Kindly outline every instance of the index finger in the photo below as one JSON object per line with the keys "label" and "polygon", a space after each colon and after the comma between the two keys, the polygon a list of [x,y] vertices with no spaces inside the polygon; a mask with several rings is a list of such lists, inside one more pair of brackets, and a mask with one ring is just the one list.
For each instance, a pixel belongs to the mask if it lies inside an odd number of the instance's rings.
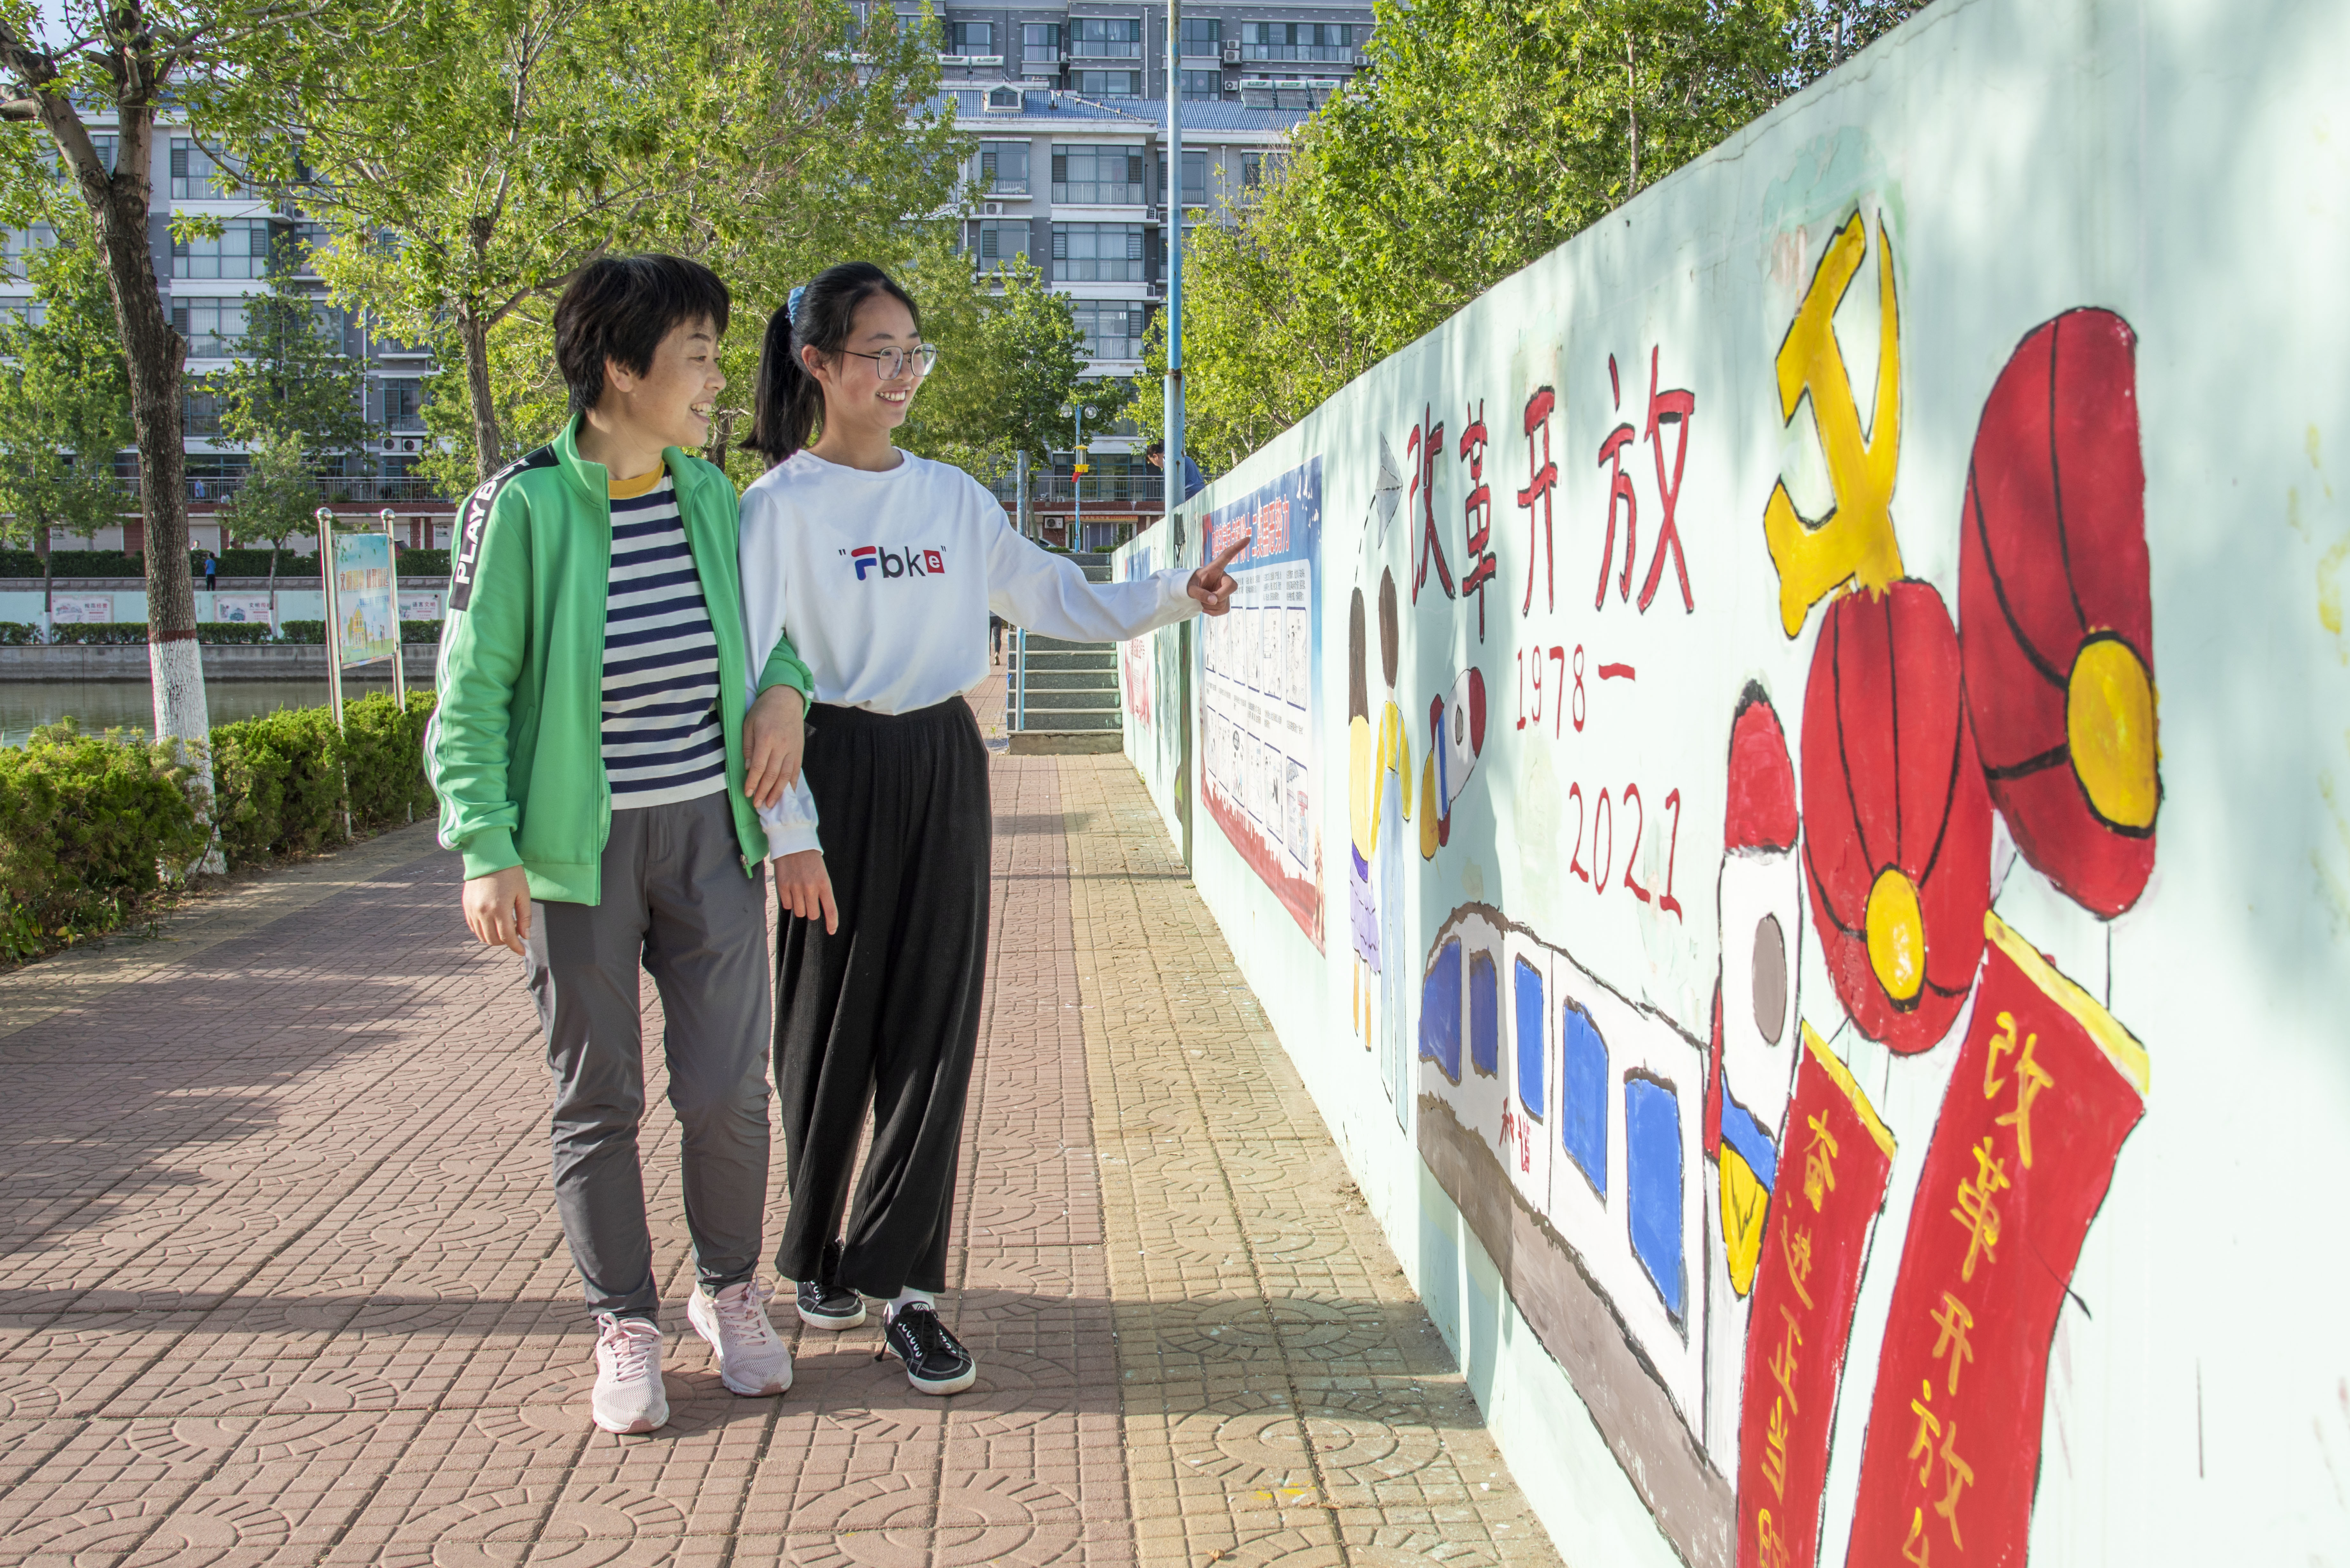
{"label": "index finger", "polygon": [[1221,571],[1229,566],[1252,542],[1253,531],[1243,534],[1233,543],[1218,555],[1211,563],[1210,569],[1213,571]]}

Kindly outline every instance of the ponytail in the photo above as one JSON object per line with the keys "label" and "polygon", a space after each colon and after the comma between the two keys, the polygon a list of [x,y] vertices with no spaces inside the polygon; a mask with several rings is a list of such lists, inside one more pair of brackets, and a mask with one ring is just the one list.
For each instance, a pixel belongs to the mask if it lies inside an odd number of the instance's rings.
{"label": "ponytail", "polygon": [[755,386],[751,431],[743,445],[762,454],[772,468],[807,446],[818,429],[824,410],[822,385],[803,362],[801,349],[814,347],[825,359],[837,360],[851,337],[857,307],[869,296],[885,292],[906,306],[920,331],[920,310],[910,295],[880,266],[864,261],[837,265],[792,292],[788,302],[773,313],[764,335]]}

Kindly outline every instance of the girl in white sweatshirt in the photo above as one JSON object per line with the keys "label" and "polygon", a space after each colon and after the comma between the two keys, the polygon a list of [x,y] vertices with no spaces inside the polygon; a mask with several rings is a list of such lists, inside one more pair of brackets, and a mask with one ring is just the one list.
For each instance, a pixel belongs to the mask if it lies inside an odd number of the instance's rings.
{"label": "girl in white sweatshirt", "polygon": [[[985,747],[962,693],[989,676],[989,614],[1052,636],[1084,641],[1124,640],[1195,614],[1228,608],[1230,553],[1204,568],[1101,586],[1014,531],[993,495],[962,471],[896,450],[889,441],[936,357],[921,341],[915,301],[878,265],[837,265],[797,290],[767,326],[749,444],[772,465],[741,497],[741,566],[753,679],[760,693],[746,729],[750,794],[764,803],[778,798],[800,758],[799,695],[765,666],[772,651],[795,647],[815,678],[800,787],[766,814],[785,923],[778,950],[775,1070],[786,1145],[790,1215],[776,1261],[810,1326],[846,1329],[865,1322],[865,1296],[885,1301],[885,1337],[917,1389],[943,1396],[971,1386],[972,1358],[939,1318],[962,1115],[981,1020],[992,836]],[[868,1098],[875,1116],[872,1149],[844,1233],[847,1188]]]}

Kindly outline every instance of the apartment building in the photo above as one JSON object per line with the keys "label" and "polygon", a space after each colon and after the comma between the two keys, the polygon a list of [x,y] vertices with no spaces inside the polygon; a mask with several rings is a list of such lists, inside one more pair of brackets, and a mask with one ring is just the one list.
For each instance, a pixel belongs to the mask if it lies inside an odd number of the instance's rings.
{"label": "apartment building", "polygon": [[[220,548],[219,507],[235,492],[248,457],[220,441],[220,408],[204,383],[227,367],[245,327],[246,299],[266,293],[269,260],[289,244],[302,256],[324,237],[321,227],[290,208],[238,192],[233,173],[222,169],[182,123],[159,122],[152,142],[153,210],[150,240],[156,275],[174,326],[188,340],[183,419],[187,495],[193,544]],[[297,280],[316,295],[321,318],[365,368],[364,397],[369,435],[364,450],[348,454],[320,483],[320,504],[372,520],[387,507],[400,519],[399,536],[414,546],[446,547],[454,507],[415,472],[426,443],[421,410],[423,379],[432,368],[428,350],[368,332],[366,324],[330,306],[306,258]],[[26,252],[54,240],[45,228],[0,234],[0,311],[22,316],[34,308],[26,264]],[[88,538],[55,536],[60,547],[140,548],[140,524],[128,514],[121,524]],[[172,220],[187,216],[217,220],[218,235],[174,238]],[[116,461],[124,481],[126,514],[136,512],[136,453],[125,451]],[[93,127],[99,149],[111,163],[118,140],[100,121]]]}
{"label": "apartment building", "polygon": [[[1093,375],[1130,379],[1141,375],[1145,335],[1165,301],[1171,184],[1166,156],[1168,72],[1176,72],[1182,114],[1181,205],[1186,234],[1201,223],[1229,222],[1286,148],[1294,128],[1362,68],[1373,16],[1368,5],[1187,5],[1171,50],[1165,6],[946,7],[934,13],[945,91],[978,147],[970,168],[964,244],[983,275],[1024,257],[1074,303]],[[1093,472],[1080,485],[1066,449],[1031,489],[1032,509],[1048,539],[1103,545],[1159,514],[1164,482],[1140,457],[1143,442],[1129,424],[1087,435]],[[1081,511],[1086,525],[1081,542],[1069,527]]]}

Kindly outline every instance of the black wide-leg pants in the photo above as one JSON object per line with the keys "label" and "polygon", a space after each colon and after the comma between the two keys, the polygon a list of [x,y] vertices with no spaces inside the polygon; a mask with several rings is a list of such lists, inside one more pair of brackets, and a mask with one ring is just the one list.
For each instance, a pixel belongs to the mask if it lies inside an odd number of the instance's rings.
{"label": "black wide-leg pants", "polygon": [[[795,1282],[816,1279],[823,1248],[837,1235],[846,1242],[837,1282],[875,1298],[943,1289],[962,1124],[981,1019],[992,834],[986,749],[969,706],[960,697],[916,712],[888,716],[822,704],[811,711],[804,768],[816,804],[839,929],[827,934],[822,919],[785,919],[777,955],[775,1075],[786,1152],[790,1210],[776,1260],[779,1274]],[[868,1103],[874,1116],[873,1142],[845,1236],[839,1229]]]}

